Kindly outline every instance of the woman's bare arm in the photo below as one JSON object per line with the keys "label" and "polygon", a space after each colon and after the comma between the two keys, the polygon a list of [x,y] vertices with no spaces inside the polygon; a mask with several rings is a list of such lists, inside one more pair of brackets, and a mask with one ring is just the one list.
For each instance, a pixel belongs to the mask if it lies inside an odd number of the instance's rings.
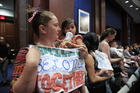
{"label": "woman's bare arm", "polygon": [[108,44],[102,43],[101,46],[102,53],[103,52],[107,54],[109,59],[112,65],[112,63],[114,63],[118,62],[124,59],[120,58],[111,58],[110,55],[110,48]]}
{"label": "woman's bare arm", "polygon": [[93,83],[106,80],[112,77],[114,75],[112,72],[111,76],[107,77],[103,77],[97,76],[95,74],[94,61],[93,57],[89,54],[88,55],[85,59],[86,67],[90,81]]}
{"label": "woman's bare arm", "polygon": [[21,75],[17,80],[12,86],[13,90],[14,93],[32,93],[34,91],[36,83],[37,74],[37,70],[40,57],[40,53],[38,49],[33,48],[29,48],[29,51],[26,56],[26,62],[24,68],[24,69]]}

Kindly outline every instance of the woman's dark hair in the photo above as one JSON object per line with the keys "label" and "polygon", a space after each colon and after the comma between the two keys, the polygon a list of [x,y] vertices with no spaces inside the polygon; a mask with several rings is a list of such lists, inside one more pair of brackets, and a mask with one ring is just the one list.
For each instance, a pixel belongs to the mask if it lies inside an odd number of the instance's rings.
{"label": "woman's dark hair", "polygon": [[[52,18],[52,16],[55,16],[52,12],[44,10],[41,11],[40,9],[35,15],[31,22],[32,22],[32,26],[33,30],[38,37],[39,37],[39,25],[43,24],[41,25],[47,25],[48,23]],[[28,9],[27,12],[28,12],[28,16],[29,18],[32,17],[32,16],[34,12],[35,8],[31,8],[33,9]]]}
{"label": "woman's dark hair", "polygon": [[61,29],[63,34],[65,37],[65,35],[64,31],[67,26],[72,23],[74,23],[74,24],[76,28],[77,31],[77,26],[75,21],[73,21],[75,20],[71,18],[67,18],[62,22]]}
{"label": "woman's dark hair", "polygon": [[100,41],[103,41],[110,33],[112,35],[117,34],[117,31],[113,28],[108,28],[103,32],[102,33],[100,39]]}
{"label": "woman's dark hair", "polygon": [[94,51],[98,49],[99,42],[97,34],[93,32],[88,32],[87,34],[83,35],[83,41],[87,48],[88,48],[88,52]]}

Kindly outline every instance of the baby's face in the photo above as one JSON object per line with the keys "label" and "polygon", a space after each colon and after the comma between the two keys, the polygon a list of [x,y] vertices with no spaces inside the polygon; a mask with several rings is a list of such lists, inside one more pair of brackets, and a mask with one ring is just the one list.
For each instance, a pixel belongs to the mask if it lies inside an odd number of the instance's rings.
{"label": "baby's face", "polygon": [[65,27],[64,33],[71,32],[72,32],[74,36],[76,32],[76,27],[74,23],[69,23],[71,24],[67,25],[66,29]]}

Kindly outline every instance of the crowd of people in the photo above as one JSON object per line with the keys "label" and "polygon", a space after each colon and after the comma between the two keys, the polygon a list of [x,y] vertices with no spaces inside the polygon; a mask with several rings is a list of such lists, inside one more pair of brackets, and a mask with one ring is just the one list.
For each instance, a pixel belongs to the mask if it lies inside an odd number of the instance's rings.
{"label": "crowd of people", "polygon": [[[117,31],[113,28],[108,28],[103,31],[100,36],[93,32],[89,32],[83,35],[77,34],[77,28],[76,24],[74,20],[70,18],[66,18],[62,23],[61,28],[59,27],[59,23],[57,18],[52,12],[38,9],[36,11],[32,11],[35,9],[31,9],[27,12],[30,18],[30,22],[32,25],[33,30],[37,38],[33,46],[27,46],[20,49],[15,60],[13,70],[11,84],[10,93],[57,93],[61,92],[62,93],[67,91],[68,89],[70,93],[88,93],[86,92],[93,93],[117,93],[121,88],[126,83],[129,78],[140,65],[140,45],[136,44],[136,43],[131,46],[125,46],[124,48],[118,45],[116,41],[114,41]],[[41,50],[35,46],[44,47],[49,47],[59,49],[61,50],[66,49],[77,49],[79,52],[79,59],[84,60],[86,69],[84,74],[85,78],[84,77],[84,82],[81,86],[75,87],[71,91],[71,87],[67,87],[69,83],[72,85],[72,80],[74,80],[73,76],[65,76],[65,75],[61,76],[57,74],[52,80],[49,84],[50,76],[44,75],[45,78],[41,78],[38,73],[39,66],[41,61]],[[46,71],[48,73],[54,72],[54,70]],[[40,84],[40,80],[46,82]],[[69,79],[68,81],[64,79],[64,76],[66,77],[65,79]],[[43,66],[47,69],[49,67]],[[52,81],[55,84],[51,84]],[[82,73],[81,75],[77,77],[81,77]],[[64,80],[59,80],[63,78]],[[49,63],[52,64],[54,63]]]}

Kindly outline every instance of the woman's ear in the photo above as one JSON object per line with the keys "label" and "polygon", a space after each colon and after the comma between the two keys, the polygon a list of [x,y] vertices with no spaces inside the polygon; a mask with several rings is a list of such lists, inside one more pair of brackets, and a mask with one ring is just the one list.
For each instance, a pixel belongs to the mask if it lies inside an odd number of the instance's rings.
{"label": "woman's ear", "polygon": [[43,25],[39,25],[39,30],[42,34],[46,34],[47,31],[46,30],[47,28]]}

